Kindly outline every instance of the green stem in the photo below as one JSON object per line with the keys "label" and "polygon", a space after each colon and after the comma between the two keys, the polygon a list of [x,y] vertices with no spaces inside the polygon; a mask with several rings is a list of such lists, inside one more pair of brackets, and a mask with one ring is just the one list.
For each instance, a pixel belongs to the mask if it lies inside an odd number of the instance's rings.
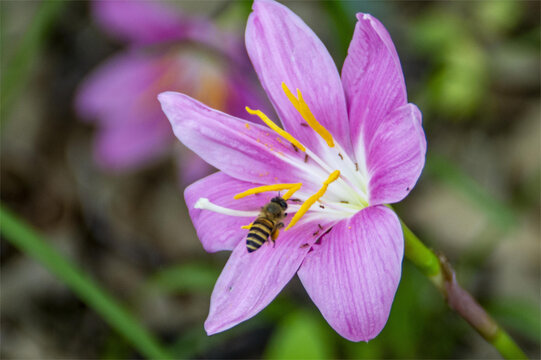
{"label": "green stem", "polygon": [[89,306],[99,313],[106,322],[123,336],[146,357],[157,359],[169,359],[170,357],[155,338],[138,322],[132,314],[121,305],[92,279],[49,245],[47,241],[0,204],[0,231],[4,238],[9,241],[23,252],[32,257],[39,262],[75,293]]}
{"label": "green stem", "polygon": [[426,276],[430,279],[442,294],[450,307],[462,317],[506,359],[529,359],[512,339],[478,303],[471,295],[458,284],[454,271],[447,259],[442,255],[437,255],[425,246],[415,234],[401,221],[403,231],[405,240],[405,256]]}

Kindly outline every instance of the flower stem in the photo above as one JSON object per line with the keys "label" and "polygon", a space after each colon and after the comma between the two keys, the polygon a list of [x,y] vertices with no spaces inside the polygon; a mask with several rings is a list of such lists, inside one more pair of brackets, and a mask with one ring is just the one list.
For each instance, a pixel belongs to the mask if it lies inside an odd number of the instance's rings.
{"label": "flower stem", "polygon": [[436,255],[433,251],[426,247],[414,233],[407,226],[401,219],[402,228],[404,233],[405,245],[405,255],[423,274],[429,278],[442,294],[450,308],[456,312],[463,318],[506,359],[529,359],[513,340],[479,304],[469,293],[458,284],[454,270],[444,255],[440,254]]}

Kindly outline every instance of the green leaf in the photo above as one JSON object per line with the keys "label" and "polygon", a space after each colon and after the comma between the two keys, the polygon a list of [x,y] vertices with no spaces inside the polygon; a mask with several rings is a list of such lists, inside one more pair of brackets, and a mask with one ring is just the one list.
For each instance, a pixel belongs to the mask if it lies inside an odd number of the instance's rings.
{"label": "green leaf", "polygon": [[77,295],[84,302],[93,309],[113,328],[119,333],[146,357],[158,359],[166,359],[170,358],[168,354],[154,337],[138,321],[132,314],[85,273],[74,264],[49,245],[47,241],[0,204],[0,231],[3,236],[21,251],[39,262]]}
{"label": "green leaf", "polygon": [[15,53],[3,73],[0,82],[0,124],[3,123],[8,114],[8,111],[18,93],[25,83],[34,60],[38,58],[37,53],[41,50],[44,40],[55,21],[56,17],[60,14],[63,7],[70,2],[67,1],[47,0],[41,3],[39,8],[21,42]]}
{"label": "green leaf", "polygon": [[270,359],[326,359],[335,358],[335,355],[331,340],[333,336],[329,329],[325,324],[323,319],[318,313],[317,315],[306,311],[298,310],[285,317],[278,326],[267,347],[265,353],[265,358]]}
{"label": "green leaf", "polygon": [[504,325],[514,330],[522,335],[539,344],[541,337],[541,311],[538,305],[524,300],[516,299],[499,299],[497,300],[492,300],[487,306],[487,310]]}

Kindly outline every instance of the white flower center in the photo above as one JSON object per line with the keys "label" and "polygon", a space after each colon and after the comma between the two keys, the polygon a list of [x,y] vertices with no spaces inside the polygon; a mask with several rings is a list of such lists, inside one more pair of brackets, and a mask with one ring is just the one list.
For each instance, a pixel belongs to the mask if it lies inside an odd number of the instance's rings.
{"label": "white flower center", "polygon": [[[298,98],[294,96],[284,83],[282,83],[283,90],[288,98],[311,128],[323,139],[327,147],[321,156],[315,154],[291,135],[279,127],[260,111],[246,108],[249,113],[256,115],[272,129],[293,145],[295,149],[306,153],[304,161],[293,159],[283,154],[276,154],[309,176],[308,180],[322,183],[322,187],[314,193],[314,189],[307,189],[303,183],[266,185],[250,189],[234,196],[236,199],[267,191],[287,191],[283,198],[292,202],[288,208],[296,213],[285,230],[291,228],[308,212],[318,216],[323,216],[337,220],[349,217],[368,206],[369,202],[368,183],[368,177],[365,158],[352,160],[340,144],[335,142],[330,132],[317,121],[302,96],[301,92],[297,89]],[[199,199],[195,207],[201,209],[205,209],[233,216],[254,216],[252,212],[247,212],[224,208],[211,203],[206,199]]]}

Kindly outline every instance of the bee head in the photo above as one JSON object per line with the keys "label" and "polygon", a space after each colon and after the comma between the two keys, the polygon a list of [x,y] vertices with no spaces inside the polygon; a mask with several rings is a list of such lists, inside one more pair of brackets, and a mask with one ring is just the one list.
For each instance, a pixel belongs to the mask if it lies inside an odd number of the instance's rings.
{"label": "bee head", "polygon": [[282,198],[278,196],[271,199],[271,202],[278,204],[281,207],[285,210],[286,210],[288,206],[285,200]]}

